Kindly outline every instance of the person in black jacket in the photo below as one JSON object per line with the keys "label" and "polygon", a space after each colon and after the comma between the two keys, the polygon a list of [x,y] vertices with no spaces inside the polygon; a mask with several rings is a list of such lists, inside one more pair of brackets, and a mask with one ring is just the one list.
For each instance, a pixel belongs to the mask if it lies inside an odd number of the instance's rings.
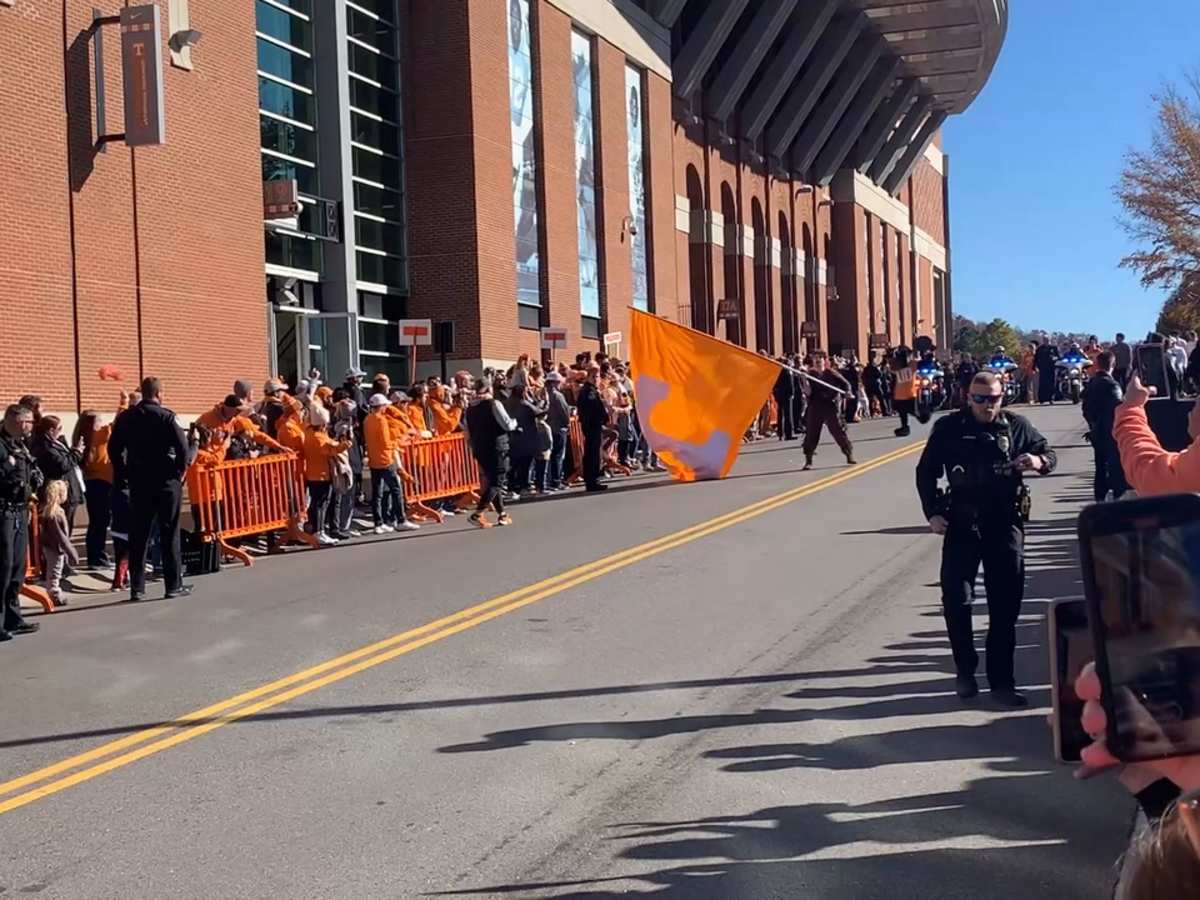
{"label": "person in black jacket", "polygon": [[44,483],[60,479],[68,485],[68,498],[63,507],[68,523],[68,530],[73,531],[76,511],[83,500],[83,481],[80,469],[84,454],[82,440],[73,448],[68,446],[65,440],[60,419],[52,414],[40,418],[35,425],[30,449],[44,477]]}
{"label": "person in black jacket", "polygon": [[536,418],[546,414],[546,408],[530,400],[527,385],[521,384],[513,387],[505,405],[510,417],[517,423],[517,430],[510,435],[511,477],[510,490],[518,495],[530,493],[532,468],[535,458],[540,451],[540,445]]}
{"label": "person in black jacket", "polygon": [[503,404],[493,396],[493,386],[485,379],[478,379],[474,386],[475,400],[464,414],[467,436],[473,454],[480,467],[481,475],[480,501],[470,519],[471,523],[484,529],[492,526],[483,516],[489,506],[494,507],[499,516],[497,524],[504,526],[511,524],[512,520],[504,510],[504,490],[508,467],[510,435],[518,425],[508,414]]}
{"label": "person in black jacket", "polygon": [[608,486],[600,483],[601,467],[601,454],[604,428],[609,418],[609,411],[600,393],[599,385],[600,373],[600,366],[593,362],[588,368],[586,380],[580,388],[577,401],[577,410],[584,437],[584,450],[583,469],[586,491],[595,492],[606,490]]}
{"label": "person in black jacket", "polygon": [[1095,462],[1094,495],[1096,502],[1103,502],[1111,489],[1115,499],[1119,499],[1130,489],[1121,465],[1118,448],[1113,435],[1113,428],[1116,408],[1123,402],[1123,391],[1115,376],[1115,355],[1108,350],[1097,355],[1094,371],[1084,392],[1082,403],[1083,415],[1089,426]]}
{"label": "person in black jacket", "polygon": [[29,532],[29,500],[32,494],[42,486],[42,475],[26,446],[33,424],[33,411],[17,403],[6,408],[0,435],[0,642],[8,641],[15,635],[33,633],[39,629],[38,623],[28,622],[23,618],[20,608],[20,590],[25,580]]}
{"label": "person in black jacket", "polygon": [[1034,363],[1039,375],[1038,392],[1038,405],[1053,404],[1056,392],[1056,373],[1059,356],[1059,350],[1048,340],[1040,345],[1036,352]]}
{"label": "person in black jacket", "polygon": [[829,366],[828,357],[822,352],[810,354],[806,361],[809,375],[805,379],[809,388],[809,400],[807,414],[806,431],[803,449],[806,460],[804,470],[811,470],[813,463],[813,458],[822,435],[823,428],[827,428],[844,454],[849,465],[855,465],[854,450],[842,422],[840,407],[843,399],[849,393],[849,384],[839,372]]}
{"label": "person in black jacket", "polygon": [[890,405],[884,387],[884,375],[875,352],[870,352],[869,361],[862,373],[862,379],[868,402],[868,409],[871,416],[879,415],[884,416],[890,415]]}
{"label": "person in black jacket", "polygon": [[564,486],[564,474],[563,469],[569,434],[571,415],[570,407],[560,387],[562,376],[553,368],[545,377],[548,409],[547,420],[551,431],[552,441],[549,464],[548,489],[552,491],[561,490]]}
{"label": "person in black jacket", "polygon": [[158,523],[166,599],[189,595],[193,587],[183,584],[180,545],[180,512],[183,478],[188,462],[187,440],[172,411],[161,405],[162,387],[158,378],[146,377],[141,385],[142,401],[116,419],[109,447],[115,478],[129,484],[131,509],[129,574],[132,602],[143,600],[145,593],[145,560],[151,527]]}
{"label": "person in black jacket", "polygon": [[[940,577],[943,611],[956,669],[956,693],[966,701],[979,693],[975,675],[978,662],[971,619],[974,585],[982,563],[989,619],[986,647],[986,668],[992,699],[1008,708],[1026,707],[1028,701],[1016,689],[1014,670],[1016,628],[1025,589],[1024,532],[1029,510],[1023,475],[1030,472],[1048,474],[1057,466],[1057,456],[1045,438],[1024,418],[1001,410],[1005,391],[1000,376],[987,371],[977,374],[969,387],[968,408],[937,420],[916,469],[916,484],[923,512],[933,533],[944,536]],[[939,492],[938,481],[944,474],[951,489],[948,498]]]}
{"label": "person in black jacket", "polygon": [[794,440],[796,437],[793,418],[793,399],[796,392],[795,376],[789,367],[788,361],[783,359],[773,390],[773,395],[776,402],[778,413],[778,434],[779,440]]}

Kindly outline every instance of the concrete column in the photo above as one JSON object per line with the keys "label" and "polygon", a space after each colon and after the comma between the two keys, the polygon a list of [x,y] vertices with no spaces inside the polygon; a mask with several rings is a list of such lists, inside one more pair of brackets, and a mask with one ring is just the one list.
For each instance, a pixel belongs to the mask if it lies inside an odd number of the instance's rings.
{"label": "concrete column", "polygon": [[906,114],[871,164],[867,172],[868,177],[877,184],[881,185],[899,157],[918,131],[933,108],[933,96],[926,95],[919,98]]}
{"label": "concrete column", "polygon": [[677,54],[673,62],[674,91],[677,96],[686,98],[697,89],[744,9],[750,0],[722,0],[722,2],[709,5],[696,25],[687,41]]}
{"label": "concrete column", "polygon": [[763,3],[756,13],[745,33],[740,38],[729,58],[716,77],[707,98],[711,115],[719,121],[725,122],[729,118],[770,48],[796,7],[798,0],[779,0],[779,2]]}
{"label": "concrete column", "polygon": [[825,143],[816,157],[811,175],[814,184],[828,185],[849,154],[855,143],[863,134],[871,116],[877,112],[893,82],[900,65],[899,59],[893,57],[878,61],[839,124],[839,128]]}

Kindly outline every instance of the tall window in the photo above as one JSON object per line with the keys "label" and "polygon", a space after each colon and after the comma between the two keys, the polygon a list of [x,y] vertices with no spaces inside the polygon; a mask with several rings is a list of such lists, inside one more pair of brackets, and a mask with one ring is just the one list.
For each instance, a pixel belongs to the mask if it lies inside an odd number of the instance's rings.
{"label": "tall window", "polygon": [[625,68],[630,216],[634,227],[629,231],[632,265],[632,305],[639,310],[649,310],[648,242],[649,238],[646,219],[646,187],[643,118],[643,74],[637,67],[627,64]]}
{"label": "tall window", "polygon": [[[256,0],[256,29],[262,180],[295,180],[302,200],[314,198],[319,192],[317,165],[316,112],[311,9],[309,0]],[[271,264],[318,273],[321,268],[321,242],[305,237],[305,232],[318,233],[323,230],[316,222],[309,222],[318,206],[308,201],[295,230],[274,228],[266,232],[266,261]]]}
{"label": "tall window", "polygon": [[399,41],[393,0],[355,0],[347,3],[347,18],[353,195],[357,279],[377,290],[406,293],[407,285],[404,201],[403,139],[401,122]]}
{"label": "tall window", "polygon": [[518,316],[521,327],[539,328],[541,302],[537,186],[537,158],[534,125],[535,115],[529,0],[508,0],[508,44],[513,201],[514,215]]}
{"label": "tall window", "polygon": [[871,217],[870,213],[864,213],[864,242],[866,250],[867,266],[867,283],[868,305],[869,327],[868,332],[872,334],[879,333],[880,329],[879,315],[877,309],[874,257],[874,244],[871,238]]}
{"label": "tall window", "polygon": [[599,337],[600,302],[599,279],[599,251],[597,238],[596,175],[592,41],[587,35],[573,30],[571,44],[574,90],[575,158],[577,181],[576,188],[580,299],[583,336]]}

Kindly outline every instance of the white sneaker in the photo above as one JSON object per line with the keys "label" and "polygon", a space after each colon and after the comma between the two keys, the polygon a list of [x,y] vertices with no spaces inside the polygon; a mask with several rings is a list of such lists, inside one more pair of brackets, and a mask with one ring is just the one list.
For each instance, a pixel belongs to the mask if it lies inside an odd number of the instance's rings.
{"label": "white sneaker", "polygon": [[340,541],[322,532],[317,539],[319,544],[326,546],[332,546],[337,545]]}
{"label": "white sneaker", "polygon": [[362,536],[364,532],[362,530],[355,528],[350,528],[348,532],[351,537],[358,537]]}
{"label": "white sneaker", "polygon": [[408,521],[404,521],[397,524],[393,530],[398,531],[412,531],[419,530],[420,526],[414,522]]}
{"label": "white sneaker", "polygon": [[381,525],[374,528],[374,533],[377,535],[381,535],[386,534],[394,530],[389,526],[385,525]]}

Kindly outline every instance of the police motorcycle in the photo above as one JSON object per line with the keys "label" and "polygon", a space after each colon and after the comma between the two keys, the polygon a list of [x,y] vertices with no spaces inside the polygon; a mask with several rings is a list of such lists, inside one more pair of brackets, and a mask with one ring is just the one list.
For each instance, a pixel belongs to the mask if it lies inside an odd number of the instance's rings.
{"label": "police motorcycle", "polygon": [[944,384],[945,374],[932,352],[926,352],[918,363],[915,374],[917,394],[916,405],[916,418],[923,424],[929,422],[934,412],[944,407],[946,396]]}
{"label": "police motorcycle", "polygon": [[1086,371],[1092,364],[1077,343],[1071,345],[1070,349],[1059,359],[1056,365],[1056,388],[1059,395],[1065,399],[1070,399],[1072,403],[1079,404],[1088,379]]}
{"label": "police motorcycle", "polygon": [[1003,405],[1008,406],[1016,402],[1020,393],[1020,387],[1016,375],[1019,366],[1007,353],[1003,348],[998,347],[983,369],[996,374],[1001,380],[1004,392],[1003,399]]}

